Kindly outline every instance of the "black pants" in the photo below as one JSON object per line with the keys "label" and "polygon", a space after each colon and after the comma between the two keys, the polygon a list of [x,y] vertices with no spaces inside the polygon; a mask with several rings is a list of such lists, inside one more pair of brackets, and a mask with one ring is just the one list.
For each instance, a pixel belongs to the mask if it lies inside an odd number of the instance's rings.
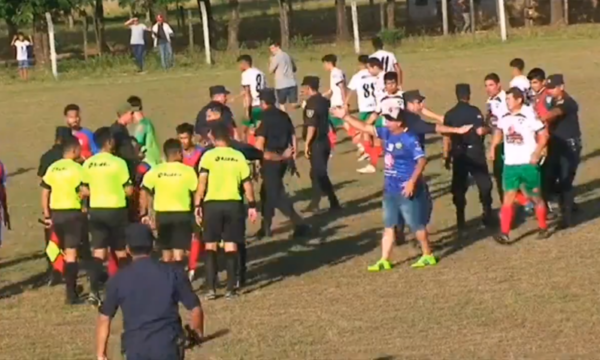
{"label": "black pants", "polygon": [[503,195],[504,195],[503,190],[503,175],[504,159],[503,161],[504,145],[500,144],[494,149],[495,157],[493,163],[493,174],[495,181],[500,203],[502,204],[504,200]]}
{"label": "black pants", "polygon": [[561,209],[561,214],[566,221],[570,221],[574,198],[573,184],[580,161],[582,147],[580,139],[568,139],[566,140],[553,138],[549,143],[544,182],[546,187],[550,192],[554,191],[559,197],[559,201]]}
{"label": "black pants", "polygon": [[311,145],[310,162],[311,167],[310,174],[313,193],[311,205],[317,206],[320,200],[323,195],[327,196],[331,206],[334,207],[339,206],[339,202],[335,194],[333,186],[328,174],[328,170],[327,168],[331,150],[328,140],[316,141]]}
{"label": "black pants", "polygon": [[270,229],[275,212],[277,208],[282,214],[288,218],[295,224],[299,223],[301,219],[294,209],[291,199],[287,196],[284,185],[283,180],[288,167],[288,162],[264,160],[261,166],[262,176],[263,180],[260,191],[262,206],[263,225],[266,231]]}
{"label": "black pants", "polygon": [[476,154],[463,154],[453,157],[453,164],[451,188],[453,198],[453,202],[457,210],[457,213],[462,212],[464,215],[464,210],[466,206],[466,193],[469,187],[468,178],[470,174],[477,186],[479,191],[479,198],[485,212],[490,212],[492,204],[492,182],[490,178],[486,160],[483,152]]}

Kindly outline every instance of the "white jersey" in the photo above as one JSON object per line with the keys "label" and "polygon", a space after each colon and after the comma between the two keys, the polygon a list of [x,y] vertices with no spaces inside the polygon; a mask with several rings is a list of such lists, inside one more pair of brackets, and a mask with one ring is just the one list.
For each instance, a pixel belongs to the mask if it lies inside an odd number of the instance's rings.
{"label": "white jersey", "polygon": [[533,98],[533,93],[531,89],[530,81],[527,77],[523,75],[520,75],[515,77],[510,81],[509,85],[512,89],[512,87],[516,87],[521,90],[525,97],[525,102],[526,104],[530,104],[532,102]]}
{"label": "white jersey", "polygon": [[332,92],[330,100],[332,107],[336,107],[343,106],[345,102],[345,100],[342,95],[342,90],[341,86],[346,84],[345,74],[341,69],[337,68],[333,68],[330,72],[330,88]]}
{"label": "white jersey", "polygon": [[504,141],[504,165],[520,165],[529,164],[531,157],[537,146],[537,133],[545,127],[543,123],[534,117],[519,112],[516,114],[507,114],[498,121],[498,129],[502,130]]}
{"label": "white jersey", "polygon": [[394,54],[388,51],[382,50],[378,50],[369,57],[374,57],[380,60],[382,64],[384,72],[390,72],[395,71],[395,65],[398,63],[396,58]]}
{"label": "white jersey", "polygon": [[260,106],[259,91],[267,86],[266,82],[266,78],[263,72],[258,69],[251,67],[242,72],[241,81],[241,85],[244,87],[248,86],[250,90],[252,100],[251,107]]}
{"label": "white jersey", "polygon": [[16,60],[19,61],[24,61],[28,60],[28,47],[32,44],[27,40],[17,40],[13,43],[16,49]]}
{"label": "white jersey", "polygon": [[509,112],[506,101],[506,95],[505,91],[500,91],[497,95],[489,98],[486,103],[488,116],[492,117],[491,118],[491,122],[492,126],[497,126],[497,121]]}
{"label": "white jersey", "polygon": [[368,70],[364,69],[358,72],[352,77],[348,86],[349,90],[356,91],[359,112],[374,112],[376,108],[375,88],[376,78],[370,74]]}
{"label": "white jersey", "polygon": [[404,109],[404,105],[403,92],[398,90],[395,94],[390,94],[386,92],[377,105],[376,112],[382,115],[390,115],[394,116],[400,111],[398,110]]}

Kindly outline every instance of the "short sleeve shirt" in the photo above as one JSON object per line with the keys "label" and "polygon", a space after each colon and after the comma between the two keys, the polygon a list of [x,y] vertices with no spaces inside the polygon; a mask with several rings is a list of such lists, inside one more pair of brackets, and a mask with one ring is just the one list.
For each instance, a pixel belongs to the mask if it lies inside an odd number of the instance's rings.
{"label": "short sleeve shirt", "polygon": [[130,40],[130,44],[133,45],[145,45],[144,34],[147,29],[147,26],[144,24],[137,24],[135,25],[130,25],[131,35]]}
{"label": "short sleeve shirt", "polygon": [[313,142],[323,142],[328,141],[328,133],[330,128],[329,117],[329,112],[330,104],[329,100],[325,98],[322,95],[318,94],[310,97],[307,101],[303,113],[304,124],[303,137],[305,140],[306,138],[308,127],[315,127],[316,132],[313,139]]}
{"label": "short sleeve shirt", "polygon": [[220,121],[225,123],[228,127],[232,129],[236,127],[233,114],[231,110],[228,106],[216,101],[211,101],[205,106],[201,109],[197,116],[195,126],[195,132],[202,136],[206,136],[210,130],[209,122],[207,121],[206,114],[209,109],[218,109],[221,113],[221,119],[215,121]]}
{"label": "short sleeve shirt", "polygon": [[192,194],[197,188],[198,182],[198,178],[194,169],[180,162],[166,162],[153,167],[144,177],[141,187],[154,192],[154,198],[153,207],[156,212],[182,212],[191,211],[192,198]]}
{"label": "short sleeve shirt", "polygon": [[[444,125],[451,127],[459,127],[467,125],[472,125],[474,129],[476,129],[484,126],[484,120],[481,111],[476,107],[464,102],[460,102],[445,114],[444,119]],[[483,139],[474,130],[462,135],[456,134],[449,135],[450,137],[454,154],[462,153],[470,149],[475,150],[483,151]]]}
{"label": "short sleeve shirt", "polygon": [[295,133],[295,129],[289,115],[282,111],[274,107],[272,107],[264,111],[263,116],[263,121],[257,130],[255,135],[258,137],[264,137],[265,141],[265,149],[272,152],[281,153],[287,149],[292,143],[292,139]]}
{"label": "short sleeve shirt", "polygon": [[125,186],[131,184],[130,174],[126,162],[122,159],[109,153],[101,152],[86,160],[83,165],[84,171],[84,176],[83,183],[89,187],[90,193],[90,208],[111,209],[122,208],[126,207],[126,201]]}
{"label": "short sleeve shirt", "polygon": [[498,129],[502,130],[504,141],[504,161],[505,165],[522,165],[530,163],[531,156],[534,152],[537,146],[537,133],[545,127],[543,123],[534,117],[519,113],[516,114],[507,114],[498,121]]}
{"label": "short sleeve shirt", "polygon": [[265,74],[261,71],[256,68],[252,67],[242,72],[241,83],[242,87],[249,87],[252,99],[251,106],[255,107],[260,106],[260,102],[259,95],[260,90],[267,87],[266,78]]}
{"label": "short sleeve shirt", "polygon": [[377,128],[377,136],[385,142],[384,153],[384,193],[393,194],[397,194],[401,192],[406,182],[409,181],[416,168],[418,160],[426,156],[420,144],[417,136],[408,132],[403,132],[399,134],[393,134],[386,127]]}
{"label": "short sleeve shirt", "polygon": [[495,96],[488,98],[486,105],[488,115],[491,121],[491,126],[497,126],[497,121],[509,112],[506,101],[506,94],[503,90]]}
{"label": "short sleeve shirt", "polygon": [[364,69],[361,70],[352,77],[348,86],[349,90],[356,91],[359,112],[368,113],[376,111],[375,86],[376,78],[370,74],[368,70]]}
{"label": "short sleeve shirt", "polygon": [[526,76],[522,75],[514,77],[510,82],[509,85],[512,89],[512,87],[517,87],[524,95],[526,99],[526,102],[530,103],[531,97],[531,87],[530,82]]}
{"label": "short sleeve shirt", "polygon": [[572,97],[568,96],[563,99],[555,102],[554,107],[560,108],[564,114],[551,123],[550,127],[551,137],[564,140],[576,139],[581,137],[581,133],[578,114],[579,107],[577,102]]}
{"label": "short sleeve shirt", "polygon": [[37,173],[38,177],[43,177],[50,166],[55,162],[62,159],[62,147],[59,145],[54,145],[53,147],[42,155],[40,159]]}
{"label": "short sleeve shirt", "polygon": [[344,72],[338,68],[333,68],[330,73],[330,88],[332,93],[330,101],[332,107],[338,107],[344,105],[344,100],[342,94],[342,86],[345,85],[346,81]]}
{"label": "short sleeve shirt", "polygon": [[199,167],[201,173],[208,173],[208,179],[207,190],[203,201],[241,201],[242,197],[241,192],[242,184],[250,179],[250,169],[245,157],[241,152],[229,147],[217,147],[205,152],[200,161]]}
{"label": "short sleeve shirt", "polygon": [[395,66],[398,62],[394,54],[388,51],[384,50],[378,50],[369,57],[374,57],[379,59],[382,63],[384,72],[391,72],[395,71]]}
{"label": "short sleeve shirt", "polygon": [[50,209],[55,210],[76,210],[81,209],[81,200],[78,193],[79,189],[83,182],[84,178],[82,166],[73,160],[69,159],[62,159],[53,163],[48,169],[43,177],[41,186],[47,189],[51,190],[50,195]]}
{"label": "short sleeve shirt", "polygon": [[28,47],[32,44],[27,40],[18,40],[14,42],[14,45],[16,49],[16,60],[19,61],[24,61],[28,60]]}

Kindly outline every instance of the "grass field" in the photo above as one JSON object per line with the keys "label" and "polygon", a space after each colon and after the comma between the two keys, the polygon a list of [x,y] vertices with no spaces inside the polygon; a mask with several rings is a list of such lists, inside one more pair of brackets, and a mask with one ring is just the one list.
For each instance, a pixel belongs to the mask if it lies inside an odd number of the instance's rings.
{"label": "grass field", "polygon": [[[339,146],[329,168],[345,210],[339,218],[314,217],[308,220],[321,230],[319,236],[302,243],[288,240],[289,226],[281,221],[275,241],[252,243],[249,254],[251,283],[247,294],[232,302],[221,300],[204,304],[209,334],[221,334],[190,355],[192,359],[594,359],[599,357],[600,312],[597,279],[600,268],[594,256],[600,249],[598,236],[600,144],[594,138],[600,134],[594,115],[600,112],[597,85],[600,79],[597,56],[600,46],[596,40],[543,39],[494,47],[404,53],[396,51],[406,73],[406,88],[420,88],[430,108],[442,113],[452,106],[454,83],[469,82],[474,90],[474,104],[484,106],[483,75],[496,70],[507,84],[509,74],[508,61],[515,56],[524,57],[528,67],[541,66],[548,72],[564,72],[570,93],[579,101],[584,144],[583,160],[577,178],[578,201],[582,209],[577,216],[578,227],[541,242],[526,234],[535,229],[532,219],[518,228],[513,246],[499,246],[485,233],[475,230],[458,239],[455,234],[453,208],[448,194],[449,174],[440,163],[440,138],[431,137],[427,150],[430,160],[426,171],[435,201],[433,241],[441,261],[437,267],[418,271],[411,270],[406,263],[419,253],[410,246],[399,247],[395,254],[396,270],[383,274],[368,274],[365,267],[379,256],[378,244],[382,224],[380,206],[382,175],[360,176],[354,171],[357,165],[349,141]],[[54,126],[61,124],[63,106],[71,101],[82,105],[85,125],[94,128],[112,122],[115,106],[134,93],[141,96],[163,139],[173,134],[174,124],[192,120],[207,98],[207,87],[220,81],[236,92],[239,87],[239,72],[219,67],[212,71],[179,70],[171,73],[153,73],[143,76],[127,75],[52,83],[46,82],[0,86],[0,106],[5,112],[0,127],[0,157],[9,171],[9,191],[13,228],[0,251],[0,359],[88,359],[94,356],[94,329],[96,312],[87,306],[63,307],[63,287],[47,288],[39,283],[45,264],[42,253],[42,234],[36,220],[40,213],[36,169],[39,156],[51,144]],[[321,48],[310,53],[298,54],[300,75],[318,74],[327,79],[317,60],[327,49]],[[308,200],[307,162],[299,161],[302,178],[288,182],[300,209]],[[110,345],[111,359],[119,359],[120,316],[114,324]],[[469,192],[469,217],[476,218],[480,212],[476,192]],[[340,63],[348,76],[354,72],[354,56],[344,56]],[[266,64],[267,57],[256,60],[257,65]],[[240,115],[241,103],[232,106]],[[299,112],[293,118],[299,124]]]}

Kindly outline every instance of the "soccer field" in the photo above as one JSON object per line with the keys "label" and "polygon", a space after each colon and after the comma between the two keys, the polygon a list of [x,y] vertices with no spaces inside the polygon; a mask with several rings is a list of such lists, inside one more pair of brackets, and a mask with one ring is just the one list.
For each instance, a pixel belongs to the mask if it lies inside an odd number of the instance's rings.
{"label": "soccer field", "polygon": [[[501,46],[449,51],[432,51],[403,54],[401,47],[395,51],[405,72],[405,90],[420,88],[430,109],[442,114],[454,104],[454,84],[461,82],[471,83],[474,104],[484,108],[483,76],[497,71],[506,86],[510,77],[508,63],[514,57],[524,58],[528,69],[538,66],[550,73],[565,73],[567,91],[579,102],[584,148],[576,182],[580,210],[576,217],[577,226],[543,241],[534,239],[535,221],[531,219],[520,225],[512,237],[517,241],[508,247],[496,244],[485,231],[474,230],[457,239],[454,226],[454,210],[449,193],[450,173],[442,167],[440,137],[430,137],[426,151],[429,161],[426,171],[434,200],[433,233],[436,254],[441,260],[438,266],[421,270],[410,270],[408,262],[419,254],[410,244],[395,249],[396,269],[385,273],[367,273],[366,266],[379,257],[379,241],[382,228],[381,201],[383,174],[359,175],[354,171],[358,165],[350,142],[342,139],[330,164],[330,172],[344,209],[338,217],[315,216],[308,220],[319,229],[319,235],[302,243],[288,240],[290,225],[279,220],[274,242],[253,242],[249,249],[249,286],[244,295],[233,301],[204,302],[208,334],[220,335],[185,357],[191,359],[557,359],[597,358],[600,348],[596,335],[600,333],[600,292],[596,282],[600,269],[594,255],[600,251],[598,238],[600,145],[600,129],[593,114],[600,113],[597,88],[600,72],[595,55],[600,51],[598,40],[541,40]],[[13,228],[0,251],[0,359],[93,359],[96,311],[85,305],[73,307],[63,306],[63,287],[48,288],[41,281],[44,269],[42,228],[36,223],[40,213],[39,187],[36,172],[39,156],[51,145],[55,126],[62,124],[62,108],[68,103],[78,103],[83,109],[83,125],[92,128],[112,123],[116,107],[130,95],[142,96],[145,112],[154,120],[162,140],[174,135],[175,124],[194,121],[197,112],[208,99],[208,86],[221,83],[237,93],[240,86],[240,71],[218,67],[211,71],[158,73],[49,83],[45,82],[0,86],[0,106],[5,112],[0,127],[0,157],[9,172],[8,187]],[[328,79],[318,59],[333,49],[324,47],[306,53],[290,53],[298,59],[299,75],[318,74],[325,89]],[[299,209],[306,205],[309,195],[308,164],[304,158],[298,163],[302,178],[287,181]],[[120,359],[120,316],[113,323],[109,359]],[[469,192],[468,218],[476,225],[481,210],[475,189]],[[355,55],[341,54],[340,66],[349,78],[355,71]],[[242,105],[240,100],[231,106],[239,118]],[[254,60],[265,71],[267,56]],[[301,124],[300,112],[292,114],[296,124]],[[80,282],[88,286],[82,271]]]}

